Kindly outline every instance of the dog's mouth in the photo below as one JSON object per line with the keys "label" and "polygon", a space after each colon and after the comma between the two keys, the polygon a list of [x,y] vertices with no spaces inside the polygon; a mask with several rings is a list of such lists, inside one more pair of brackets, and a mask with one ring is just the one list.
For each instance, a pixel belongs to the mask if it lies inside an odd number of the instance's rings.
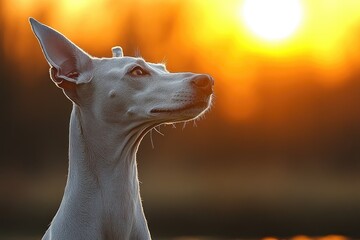
{"label": "dog's mouth", "polygon": [[193,111],[200,110],[205,110],[208,106],[209,103],[206,101],[200,101],[198,102],[192,102],[188,104],[184,105],[180,107],[168,108],[155,108],[150,111],[152,113],[178,113],[185,112],[191,110],[195,110]]}

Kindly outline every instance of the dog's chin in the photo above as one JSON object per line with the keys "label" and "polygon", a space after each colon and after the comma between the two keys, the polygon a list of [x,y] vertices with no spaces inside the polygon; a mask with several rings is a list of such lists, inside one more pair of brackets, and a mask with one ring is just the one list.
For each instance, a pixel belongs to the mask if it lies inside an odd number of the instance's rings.
{"label": "dog's chin", "polygon": [[204,113],[208,109],[210,105],[210,101],[201,101],[197,102],[192,102],[187,104],[176,106],[154,108],[149,112],[153,115],[159,116],[162,120],[163,118],[165,122],[168,121],[176,122],[179,121],[185,121],[193,119],[198,117]]}

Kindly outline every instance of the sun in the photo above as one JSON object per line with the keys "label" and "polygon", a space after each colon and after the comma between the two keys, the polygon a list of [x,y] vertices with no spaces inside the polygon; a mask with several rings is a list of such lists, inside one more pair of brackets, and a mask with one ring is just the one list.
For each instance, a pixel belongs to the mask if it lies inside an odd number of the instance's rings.
{"label": "sun", "polygon": [[268,41],[279,41],[290,37],[298,28],[303,18],[303,7],[300,0],[245,0],[240,10],[242,21],[244,21],[247,28],[256,35]]}

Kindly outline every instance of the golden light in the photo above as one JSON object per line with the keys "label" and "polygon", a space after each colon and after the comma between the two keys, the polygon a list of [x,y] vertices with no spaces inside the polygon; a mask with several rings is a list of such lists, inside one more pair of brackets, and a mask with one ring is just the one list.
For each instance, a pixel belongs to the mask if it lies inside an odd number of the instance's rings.
{"label": "golden light", "polygon": [[[3,24],[1,30],[3,35],[2,49],[6,57],[25,73],[30,69],[32,75],[43,73],[46,65],[28,24],[27,17],[32,16],[62,32],[74,42],[94,56],[110,56],[110,47],[117,45],[123,46],[126,55],[133,55],[136,49],[140,50],[143,57],[150,61],[168,60],[168,68],[172,71],[189,71],[210,73],[217,80],[216,91],[220,100],[216,104],[227,120],[237,121],[252,121],[262,109],[262,102],[258,87],[268,83],[268,88],[277,89],[282,84],[290,86],[294,84],[309,84],[306,80],[310,78],[323,86],[334,88],[346,83],[360,64],[359,47],[360,0],[354,0],[231,0],[226,1],[216,0],[209,1],[195,0],[191,1],[141,0],[106,1],[90,0],[60,0],[56,1],[34,0],[0,1],[0,11],[3,15]],[[25,81],[22,83],[34,86],[34,82]],[[233,112],[234,106],[241,110]],[[152,8],[151,14],[146,10]],[[38,84],[43,81],[39,77]]]}
{"label": "golden light", "polygon": [[245,0],[241,9],[241,15],[247,27],[256,35],[270,41],[276,41],[284,39],[292,35],[299,26],[303,17],[303,9],[300,0]]}

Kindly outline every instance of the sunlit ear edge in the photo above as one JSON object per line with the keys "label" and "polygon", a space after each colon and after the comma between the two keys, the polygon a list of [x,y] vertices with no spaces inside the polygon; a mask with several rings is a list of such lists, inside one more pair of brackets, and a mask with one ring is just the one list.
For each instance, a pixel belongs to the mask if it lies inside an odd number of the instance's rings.
{"label": "sunlit ear edge", "polygon": [[[52,28],[43,24],[30,16],[29,21],[32,29],[35,35],[39,42],[41,48],[46,59],[50,66],[50,75],[52,80],[57,84],[58,84],[64,80],[78,84],[86,83],[91,81],[93,77],[92,68],[92,63],[91,56],[84,51],[64,36],[64,35]],[[44,40],[42,34],[46,31],[56,37],[67,46],[67,49],[71,50],[73,54],[69,54],[69,59],[61,64],[75,60],[75,62],[71,64],[75,66],[74,71],[68,73],[62,74],[61,71],[61,66],[53,60],[51,56],[48,53],[46,49],[47,44]]]}
{"label": "sunlit ear edge", "polygon": [[123,51],[121,47],[120,46],[116,46],[111,49],[112,51],[113,57],[120,58],[118,57],[123,57]]}

